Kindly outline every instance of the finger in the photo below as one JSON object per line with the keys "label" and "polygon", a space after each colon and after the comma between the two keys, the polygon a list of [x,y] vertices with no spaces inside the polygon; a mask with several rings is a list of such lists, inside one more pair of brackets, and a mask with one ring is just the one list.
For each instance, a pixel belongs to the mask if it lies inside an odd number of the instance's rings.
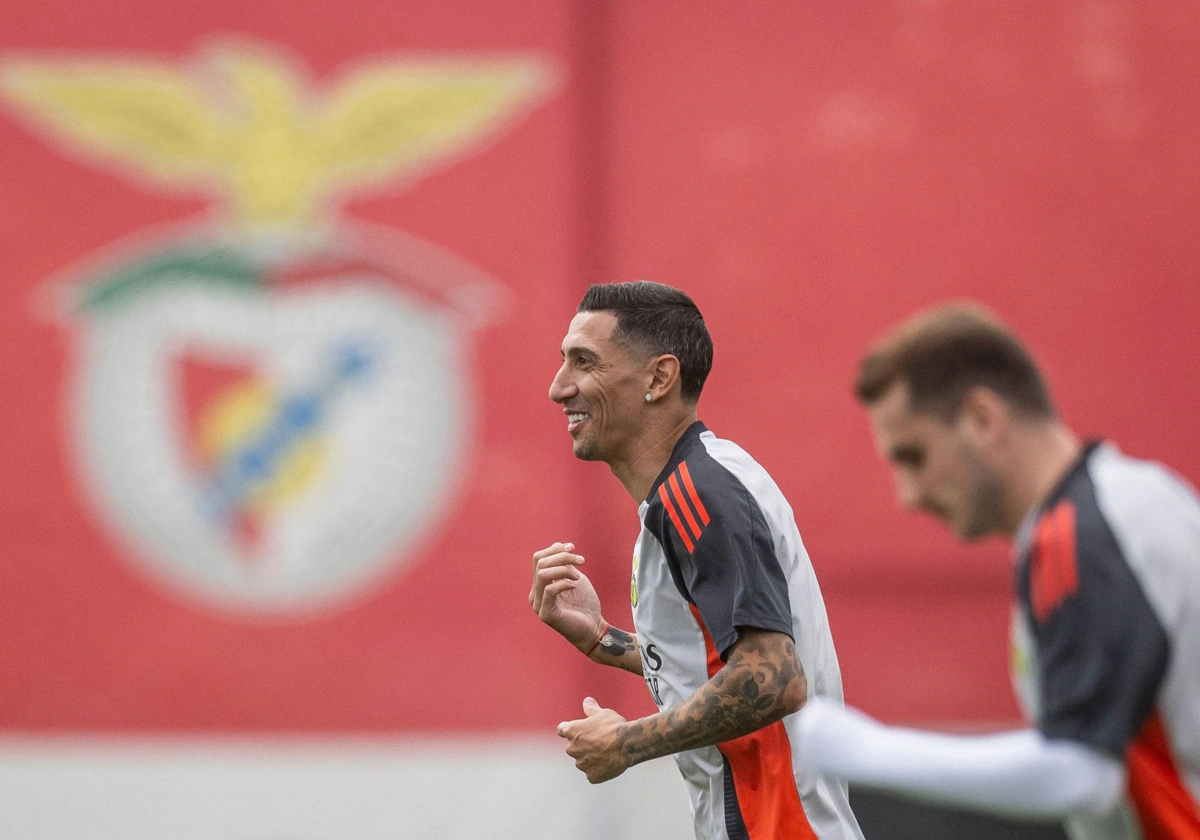
{"label": "finger", "polygon": [[582,705],[583,711],[586,717],[591,717],[602,711],[602,708],[595,699],[589,696],[584,698]]}
{"label": "finger", "polygon": [[562,580],[554,581],[547,585],[543,592],[542,607],[546,605],[547,599],[552,603],[555,598],[562,593],[576,588],[578,581],[567,578]]}
{"label": "finger", "polygon": [[577,565],[583,562],[583,554],[578,554],[568,548],[560,548],[560,550],[545,554],[534,561],[533,565],[534,571],[547,568],[545,566],[561,565],[565,563],[573,563]]}
{"label": "finger", "polygon": [[551,582],[545,589],[538,610],[540,616],[548,606],[552,606],[558,597],[563,593],[574,589],[577,585],[576,581],[568,579]]}
{"label": "finger", "polygon": [[539,570],[536,574],[535,578],[536,582],[544,586],[552,581],[566,578],[574,580],[578,580],[581,574],[574,565],[563,565]]}
{"label": "finger", "polygon": [[556,603],[558,597],[569,590],[573,590],[577,585],[575,581],[567,580],[552,582],[544,592],[538,608],[538,614],[541,619],[546,620],[551,613]]}
{"label": "finger", "polygon": [[535,566],[539,560],[543,558],[559,552],[565,550],[569,552],[574,550],[574,543],[569,543],[557,542],[552,545],[538,551],[533,554],[533,562]]}
{"label": "finger", "polygon": [[548,546],[533,553],[533,559],[535,563],[541,558],[557,552],[563,550],[566,544],[562,542],[556,542]]}
{"label": "finger", "polygon": [[558,724],[556,731],[559,737],[570,739],[572,730],[571,721],[563,721]]}
{"label": "finger", "polygon": [[580,578],[580,573],[572,565],[562,565],[542,570],[535,573],[533,585],[530,594],[530,603],[535,612],[541,613],[546,585],[555,580],[567,578],[576,579]]}
{"label": "finger", "polygon": [[534,572],[545,569],[562,566],[575,566],[583,564],[584,560],[583,556],[572,553],[568,551],[561,551],[544,557],[535,562]]}

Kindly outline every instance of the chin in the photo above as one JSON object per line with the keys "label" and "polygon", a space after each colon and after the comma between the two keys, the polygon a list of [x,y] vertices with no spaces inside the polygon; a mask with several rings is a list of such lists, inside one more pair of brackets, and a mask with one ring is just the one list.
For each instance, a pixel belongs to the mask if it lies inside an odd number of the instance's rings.
{"label": "chin", "polygon": [[576,458],[580,460],[591,461],[600,460],[599,453],[594,441],[588,439],[576,441],[573,447],[573,453]]}
{"label": "chin", "polygon": [[996,533],[997,529],[992,523],[980,521],[974,521],[959,525],[953,526],[953,530],[958,540],[965,543],[971,543],[979,541]]}

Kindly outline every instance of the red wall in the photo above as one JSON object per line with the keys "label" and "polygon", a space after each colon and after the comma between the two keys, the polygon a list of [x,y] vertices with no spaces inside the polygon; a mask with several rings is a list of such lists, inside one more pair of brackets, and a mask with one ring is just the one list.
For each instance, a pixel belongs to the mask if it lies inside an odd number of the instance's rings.
{"label": "red wall", "polygon": [[1045,366],[1064,416],[1081,434],[1110,436],[1130,453],[1157,458],[1200,481],[1198,361],[1200,191],[1199,12],[1192,3],[1076,2],[1022,8],[938,3],[756,4],[525,2],[362,3],[350,14],[330,6],[199,1],[180,9],[129,0],[102,8],[20,0],[0,37],[6,57],[113,54],[186,62],[216,34],[237,33],[289,49],[321,85],[364,56],[532,52],[558,66],[559,86],[530,112],[461,161],[347,203],[345,213],[417,236],[477,265],[508,291],[507,312],[465,345],[475,423],[457,493],[408,566],[336,610],[263,622],[211,609],[142,575],[89,501],[69,433],[79,334],[44,315],[44,289],[119,240],[208,212],[204,198],[160,193],[66,149],[8,105],[0,116],[6,185],[0,196],[0,355],[4,400],[0,405],[0,521],[5,551],[0,573],[0,727],[10,730],[431,730],[543,728],[574,712],[584,692],[631,714],[651,709],[640,680],[592,668],[538,623],[526,606],[530,552],[557,539],[574,539],[588,557],[611,620],[627,624],[628,561],[637,526],[634,506],[604,467],[573,461],[559,410],[545,399],[561,336],[582,291],[593,279],[654,278],[687,289],[705,312],[716,343],[716,365],[700,407],[703,420],[756,455],[788,493],[825,590],[850,701],[893,720],[1003,721],[1016,716],[1005,673],[1008,570],[1004,545],[958,548],[939,525],[900,514],[849,388],[860,353],[896,320],[932,302],[970,296],[995,308],[1026,336]]}
{"label": "red wall", "polygon": [[702,406],[711,427],[740,442],[774,473],[791,500],[825,590],[850,699],[889,717],[914,720],[1007,718],[1015,714],[1006,675],[1008,556],[999,543],[964,551],[937,525],[899,512],[849,388],[863,350],[900,318],[929,303],[967,297],[982,300],[1019,328],[1044,364],[1063,415],[1081,434],[1109,436],[1131,453],[1162,459],[1195,482],[1200,478],[1194,419],[1200,414],[1199,294],[1200,111],[1195,94],[1200,13],[1182,3],[1090,2],[1010,5],[872,2],[853,4],[770,4],[734,15],[723,5],[622,4],[612,23],[612,68],[609,74],[612,276],[657,278],[691,290],[711,323],[717,360]]}

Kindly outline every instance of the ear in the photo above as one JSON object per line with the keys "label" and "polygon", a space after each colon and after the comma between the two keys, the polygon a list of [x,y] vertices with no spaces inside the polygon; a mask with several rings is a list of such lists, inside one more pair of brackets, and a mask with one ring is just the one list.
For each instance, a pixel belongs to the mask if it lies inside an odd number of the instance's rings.
{"label": "ear", "polygon": [[982,386],[977,386],[969,389],[962,400],[958,422],[967,435],[981,445],[993,445],[1003,440],[1008,434],[1012,417],[1009,406],[1000,396],[990,389]]}
{"label": "ear", "polygon": [[672,390],[679,379],[680,371],[680,364],[678,358],[673,355],[668,354],[654,358],[650,361],[648,370],[650,377],[648,392],[653,395],[656,402],[665,396]]}

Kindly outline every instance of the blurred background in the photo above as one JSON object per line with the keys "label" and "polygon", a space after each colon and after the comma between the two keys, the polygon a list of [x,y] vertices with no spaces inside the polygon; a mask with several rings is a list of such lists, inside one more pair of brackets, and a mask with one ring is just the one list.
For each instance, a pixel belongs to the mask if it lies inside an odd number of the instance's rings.
{"label": "blurred background", "polygon": [[[570,315],[590,282],[647,278],[683,287],[705,312],[717,353],[699,413],[712,430],[741,444],[772,473],[792,502],[828,604],[848,701],[890,722],[976,732],[1020,724],[1007,675],[1011,568],[1003,542],[961,548],[939,524],[900,513],[850,386],[862,352],[891,325],[926,304],[969,297],[992,307],[1030,341],[1069,424],[1200,481],[1200,293],[1200,7],[1190,0],[1083,0],[995,4],[925,0],[748,4],[563,0],[319,3],[8,0],[0,42],[0,342],[0,534],[0,837],[294,840],[691,837],[686,794],[670,760],[652,762],[594,789],[575,771],[553,731],[589,695],[631,717],[654,711],[641,679],[591,665],[535,619],[527,604],[531,552],[559,539],[577,542],[612,623],[625,627],[636,507],[604,466],[574,461],[562,414],[546,397]],[[1055,837],[1057,830],[990,822],[855,793],[867,837]]]}

